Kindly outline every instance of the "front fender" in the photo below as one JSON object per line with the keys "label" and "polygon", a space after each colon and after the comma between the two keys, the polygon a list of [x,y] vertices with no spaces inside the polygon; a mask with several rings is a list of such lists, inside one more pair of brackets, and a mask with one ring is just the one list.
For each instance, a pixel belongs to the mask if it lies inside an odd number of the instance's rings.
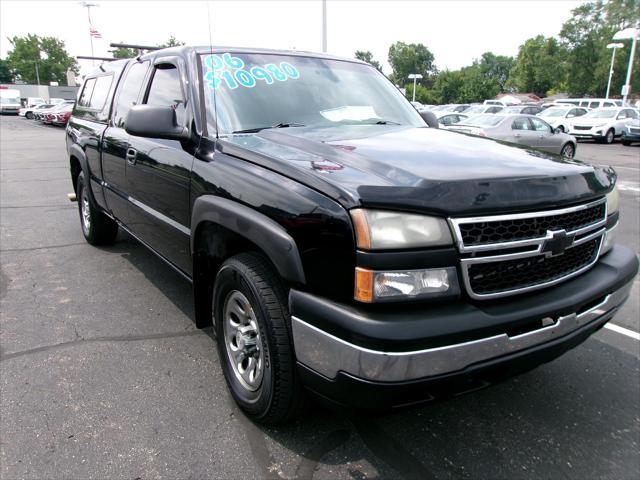
{"label": "front fender", "polygon": [[[249,240],[261,249],[275,266],[282,278],[295,283],[305,284],[305,276],[300,255],[296,243],[283,227],[265,215],[249,207],[228,199],[211,195],[203,195],[195,200],[192,211],[191,226],[191,231],[196,232],[200,223],[207,221],[221,226]],[[194,252],[195,235],[191,235],[191,251]]]}

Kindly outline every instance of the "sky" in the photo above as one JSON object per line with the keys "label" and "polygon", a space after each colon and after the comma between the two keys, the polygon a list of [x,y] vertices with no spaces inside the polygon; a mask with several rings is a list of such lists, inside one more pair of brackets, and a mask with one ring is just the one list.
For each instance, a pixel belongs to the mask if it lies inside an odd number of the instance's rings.
{"label": "sky", "polygon": [[[487,51],[503,55],[516,55],[519,47],[525,40],[536,35],[556,36],[574,8],[585,2],[572,0],[549,0],[473,1],[327,0],[327,27],[328,53],[351,58],[356,50],[371,50],[375,59],[382,62],[386,74],[390,73],[387,56],[389,46],[396,41],[425,44],[434,53],[437,69],[457,69],[470,63]],[[322,51],[322,0],[274,1],[269,0],[149,1],[91,1],[100,5],[91,9],[92,24],[102,35],[103,39],[94,39],[94,56],[109,56],[109,42],[120,42],[152,45],[164,42],[172,35],[190,45],[209,45],[208,9],[211,23],[211,40],[214,45]],[[71,55],[91,55],[87,10],[77,1],[60,1],[0,0],[0,57],[4,58],[12,46],[6,38],[33,33],[44,36],[55,36],[63,40]],[[82,74],[91,70],[91,61],[79,61]]]}

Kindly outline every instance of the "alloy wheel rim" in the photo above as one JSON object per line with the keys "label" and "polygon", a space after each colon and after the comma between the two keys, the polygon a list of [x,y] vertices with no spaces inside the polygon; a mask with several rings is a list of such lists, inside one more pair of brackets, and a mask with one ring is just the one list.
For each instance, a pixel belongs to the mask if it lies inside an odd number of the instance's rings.
{"label": "alloy wheel rim", "polygon": [[570,145],[568,145],[564,147],[564,151],[563,153],[565,157],[572,158],[573,158],[574,151],[573,153],[573,147]]}
{"label": "alloy wheel rim", "polygon": [[228,294],[224,304],[223,314],[224,330],[224,340],[226,353],[236,378],[243,388],[251,392],[256,391],[261,385],[264,372],[264,353],[262,348],[260,334],[255,313],[247,297],[238,290],[233,290]]}
{"label": "alloy wheel rim", "polygon": [[81,210],[82,224],[84,232],[88,235],[90,231],[91,223],[90,211],[90,207],[87,193],[85,187],[82,190],[81,202],[80,207]]}
{"label": "alloy wheel rim", "polygon": [[612,143],[613,139],[613,134],[610,130],[607,134],[607,141],[608,143]]}

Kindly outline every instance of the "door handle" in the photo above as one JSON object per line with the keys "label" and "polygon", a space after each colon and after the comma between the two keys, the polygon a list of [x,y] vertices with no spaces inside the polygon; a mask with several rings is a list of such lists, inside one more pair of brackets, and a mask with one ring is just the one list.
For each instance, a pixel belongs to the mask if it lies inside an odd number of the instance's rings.
{"label": "door handle", "polygon": [[131,165],[135,165],[136,162],[137,152],[134,148],[128,148],[126,152],[126,159],[128,164]]}

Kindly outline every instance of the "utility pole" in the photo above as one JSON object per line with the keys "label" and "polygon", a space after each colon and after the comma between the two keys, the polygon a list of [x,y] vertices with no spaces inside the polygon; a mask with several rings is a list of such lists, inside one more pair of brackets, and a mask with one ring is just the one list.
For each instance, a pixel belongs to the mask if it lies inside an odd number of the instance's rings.
{"label": "utility pole", "polygon": [[613,70],[615,59],[616,49],[625,47],[624,46],[624,44],[620,43],[611,43],[606,46],[607,49],[612,49],[612,57],[609,75],[608,83],[606,93],[606,97],[604,98],[608,99],[609,97],[611,82],[612,80]]}
{"label": "utility pole", "polygon": [[323,53],[327,53],[327,9],[326,0],[322,0],[322,49]]}
{"label": "utility pole", "polygon": [[624,40],[631,39],[632,41],[631,49],[628,66],[625,84],[622,89],[623,101],[623,106],[626,106],[628,95],[630,93],[631,85],[631,77],[633,68],[633,64],[638,37],[640,33],[640,22],[637,22],[635,26],[627,28],[618,32],[614,35],[613,40]]}
{"label": "utility pole", "polygon": [[[93,58],[94,54],[93,39],[93,35],[91,31],[92,29],[92,25],[90,13],[90,9],[93,7],[97,7],[100,6],[96,3],[93,3],[85,1],[83,1],[79,4],[87,9],[88,21],[89,27],[89,31],[91,50],[91,55]],[[92,61],[92,65],[95,65],[95,61],[93,59]]]}

